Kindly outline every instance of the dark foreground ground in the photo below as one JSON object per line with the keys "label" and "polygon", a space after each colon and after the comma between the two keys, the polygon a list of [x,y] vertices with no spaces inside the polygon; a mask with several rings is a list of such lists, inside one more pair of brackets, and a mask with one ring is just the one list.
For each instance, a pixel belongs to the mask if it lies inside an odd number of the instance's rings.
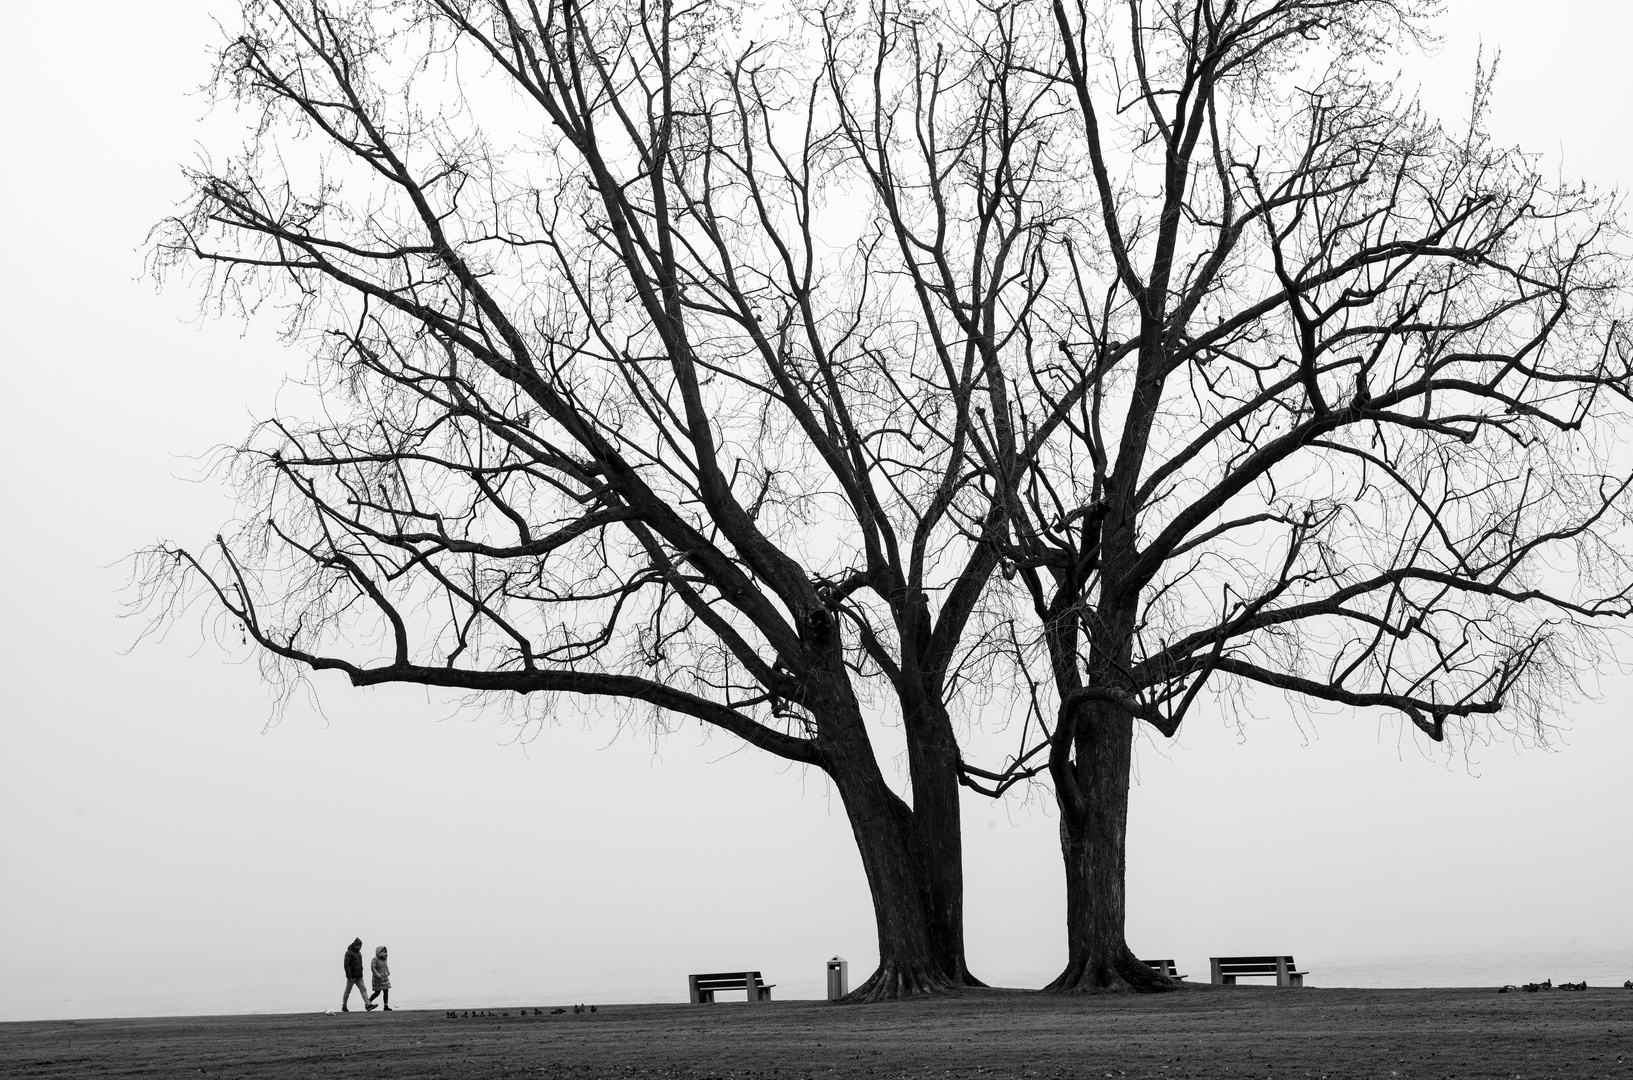
{"label": "dark foreground ground", "polygon": [[406,1078],[453,1077],[673,1078],[912,1077],[916,1078],[1457,1077],[1633,1077],[1633,989],[1499,994],[1492,990],[1337,990],[1199,986],[1160,996],[1105,995],[1063,998],[1013,991],[972,991],[957,997],[866,1006],[815,1003],[607,1006],[595,1012],[448,1019],[443,1011],[0,1023],[0,1078],[240,1077],[270,1080],[312,1077]]}

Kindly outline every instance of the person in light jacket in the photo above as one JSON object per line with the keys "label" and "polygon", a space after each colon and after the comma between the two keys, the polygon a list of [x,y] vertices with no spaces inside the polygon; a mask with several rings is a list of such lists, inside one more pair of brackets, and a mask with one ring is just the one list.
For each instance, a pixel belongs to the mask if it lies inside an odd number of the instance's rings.
{"label": "person in light jacket", "polygon": [[359,937],[348,947],[343,960],[346,979],[345,990],[343,994],[342,1011],[349,1011],[348,1005],[350,992],[355,984],[367,1012],[377,1007],[369,1001],[363,982],[362,942]]}
{"label": "person in light jacket", "polygon": [[371,962],[371,970],[373,991],[368,1000],[371,1004],[375,998],[383,995],[384,1011],[393,1011],[389,1004],[389,991],[391,986],[386,946],[379,946]]}

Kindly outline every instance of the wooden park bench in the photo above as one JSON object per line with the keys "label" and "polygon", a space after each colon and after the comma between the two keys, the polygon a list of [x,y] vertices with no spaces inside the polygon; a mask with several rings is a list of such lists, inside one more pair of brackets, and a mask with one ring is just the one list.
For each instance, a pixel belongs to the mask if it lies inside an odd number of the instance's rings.
{"label": "wooden park bench", "polygon": [[1161,974],[1173,980],[1181,981],[1186,978],[1178,973],[1174,959],[1150,959],[1141,961]]}
{"label": "wooden park bench", "polygon": [[1239,976],[1254,976],[1275,977],[1278,987],[1302,987],[1303,977],[1308,972],[1295,970],[1295,963],[1292,955],[1278,956],[1210,957],[1211,982],[1216,985],[1233,985]]}
{"label": "wooden park bench", "polygon": [[771,989],[776,984],[764,984],[759,971],[721,972],[688,975],[689,997],[690,1003],[713,1003],[716,991],[743,990],[747,992],[747,1000],[751,1003],[771,1000]]}

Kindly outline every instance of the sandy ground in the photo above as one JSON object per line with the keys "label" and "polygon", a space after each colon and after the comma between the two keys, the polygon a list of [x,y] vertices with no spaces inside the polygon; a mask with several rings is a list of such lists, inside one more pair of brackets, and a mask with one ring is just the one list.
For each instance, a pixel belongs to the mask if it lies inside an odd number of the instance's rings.
{"label": "sandy ground", "polygon": [[1104,995],[1058,998],[1017,991],[978,991],[947,998],[863,1006],[816,1003],[606,1006],[591,1015],[495,1009],[493,1016],[448,1018],[444,1011],[0,1023],[0,1077],[198,1077],[293,1078],[548,1077],[581,1078],[1014,1077],[1059,1078],[1316,1077],[1633,1077],[1633,989],[1499,994],[1490,989],[1342,990],[1198,986],[1158,996]]}

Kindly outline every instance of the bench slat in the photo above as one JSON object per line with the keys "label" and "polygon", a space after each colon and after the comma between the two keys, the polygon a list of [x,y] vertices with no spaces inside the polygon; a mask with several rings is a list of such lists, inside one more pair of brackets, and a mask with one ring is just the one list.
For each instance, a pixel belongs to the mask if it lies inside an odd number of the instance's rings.
{"label": "bench slat", "polygon": [[[1279,956],[1236,956],[1232,957],[1218,957],[1212,958],[1223,964],[1267,964],[1274,966],[1285,957]],[[1291,962],[1291,955],[1285,958]]]}

